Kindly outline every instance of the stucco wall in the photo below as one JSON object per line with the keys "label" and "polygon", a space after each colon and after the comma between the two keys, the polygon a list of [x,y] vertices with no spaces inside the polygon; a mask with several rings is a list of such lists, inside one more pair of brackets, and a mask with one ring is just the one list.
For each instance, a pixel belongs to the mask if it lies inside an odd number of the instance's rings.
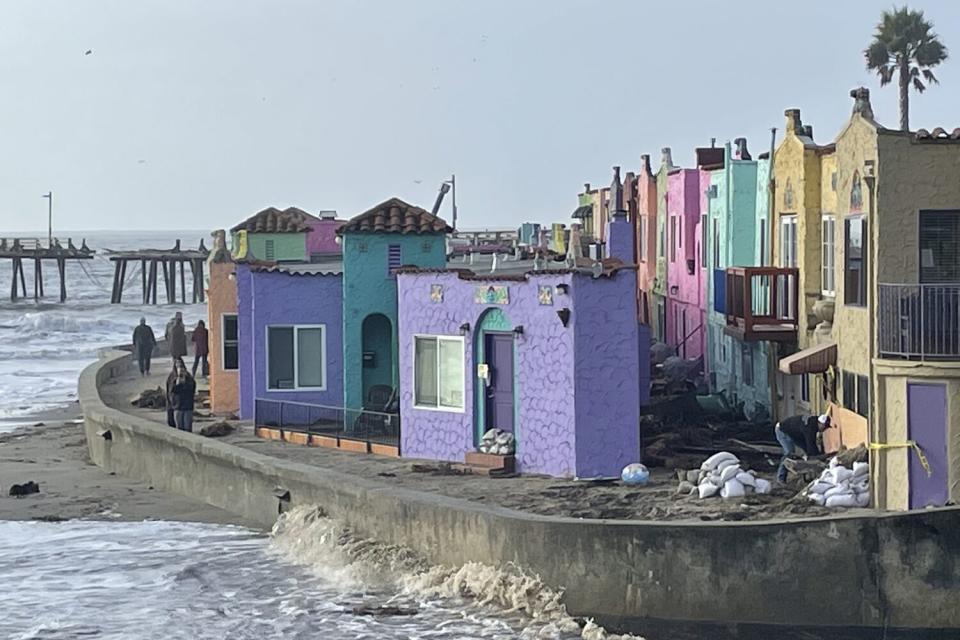
{"label": "stucco wall", "polygon": [[345,221],[333,219],[322,219],[311,224],[311,231],[307,234],[306,241],[306,247],[307,255],[322,253],[340,253],[340,246],[336,240],[336,230]]}
{"label": "stucco wall", "polygon": [[[342,358],[342,308],[341,297],[342,280],[340,275],[296,275],[274,272],[253,272],[246,275],[243,285],[239,288],[241,317],[242,345],[247,357],[241,359],[241,375],[242,414],[244,418],[252,417],[255,398],[326,405],[338,407],[343,397]],[[267,390],[266,339],[267,327],[272,325],[324,325],[325,331],[326,386],[321,390]],[[237,271],[247,269],[242,265]]]}
{"label": "stucco wall", "polygon": [[235,265],[236,275],[238,317],[239,363],[238,377],[240,413],[241,419],[253,419],[255,400],[254,382],[256,373],[254,367],[254,348],[251,306],[251,284],[252,274],[248,265],[239,263]]}
{"label": "stucco wall", "polygon": [[235,280],[229,278],[235,271],[235,264],[230,263],[212,263],[208,265],[209,281],[207,300],[210,375],[209,380],[211,410],[216,413],[231,413],[239,411],[239,397],[238,370],[223,370],[223,354],[222,315],[237,313],[237,288]]}
{"label": "stucco wall", "polygon": [[639,222],[645,222],[644,232],[638,238],[638,242],[644,241],[645,251],[642,258],[638,243],[637,259],[639,267],[637,274],[639,287],[642,291],[647,292],[647,302],[646,315],[640,316],[649,322],[653,322],[655,311],[652,307],[651,292],[656,274],[657,203],[657,185],[656,178],[649,172],[648,158],[637,178],[637,208],[642,217]]}
{"label": "stucco wall", "polygon": [[[290,262],[302,262],[308,259],[306,248],[306,233],[247,233],[248,257],[260,260],[272,260]],[[268,258],[266,250],[266,241],[274,241],[274,253],[272,257]]]}
{"label": "stucco wall", "polygon": [[[632,303],[636,275],[630,270],[620,270],[611,277],[591,278],[581,275],[573,276],[572,295],[573,299],[572,316],[576,316],[576,322],[565,330],[575,332],[575,357],[574,372],[576,418],[576,475],[583,478],[598,477],[618,477],[624,465],[640,460],[639,437],[640,368],[638,326]],[[542,368],[540,376],[545,377],[544,394],[552,387],[561,386],[548,368]],[[645,365],[649,368],[649,348]],[[537,369],[534,360],[530,369]]]}
{"label": "stucco wall", "polygon": [[390,321],[393,331],[394,371],[392,385],[397,386],[396,362],[397,344],[397,296],[396,279],[388,272],[388,247],[395,244],[401,246],[401,263],[405,266],[417,266],[425,268],[443,268],[446,261],[446,248],[443,234],[411,234],[349,233],[342,236],[344,266],[343,285],[343,336],[344,388],[343,405],[349,408],[361,408],[364,403],[362,356],[362,323],[367,316],[374,313],[384,314]]}
{"label": "stucco wall", "polygon": [[[477,326],[486,310],[497,307],[506,315],[512,327],[523,325],[524,333],[514,341],[517,367],[515,388],[517,412],[517,467],[520,472],[575,476],[574,340],[578,311],[574,306],[574,293],[566,294],[554,290],[554,305],[540,305],[538,299],[538,287],[572,283],[571,275],[532,276],[526,281],[485,281],[462,280],[454,273],[399,274],[400,318],[400,379],[402,423],[401,449],[404,456],[456,461],[462,461],[465,453],[474,449],[477,426],[475,422],[476,366],[474,357]],[[470,323],[471,331],[464,341],[465,385],[466,408],[462,411],[417,409],[413,402],[413,336],[417,334],[460,336],[460,325]],[[509,303],[505,305],[478,304],[474,300],[475,288],[492,284],[508,286]],[[430,294],[433,283],[443,286],[443,303],[431,302]],[[565,307],[572,309],[569,326],[564,328],[556,312]]]}

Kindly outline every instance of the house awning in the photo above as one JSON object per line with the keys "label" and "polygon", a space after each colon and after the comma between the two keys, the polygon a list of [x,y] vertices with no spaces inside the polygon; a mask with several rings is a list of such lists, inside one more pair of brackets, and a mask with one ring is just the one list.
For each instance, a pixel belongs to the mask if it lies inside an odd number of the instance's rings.
{"label": "house awning", "polygon": [[593,209],[592,205],[585,205],[577,208],[573,213],[571,217],[573,218],[580,219],[592,217],[592,213]]}
{"label": "house awning", "polygon": [[837,353],[837,346],[835,342],[830,342],[808,348],[781,359],[779,363],[779,371],[789,375],[795,375],[826,372],[828,368],[836,363]]}

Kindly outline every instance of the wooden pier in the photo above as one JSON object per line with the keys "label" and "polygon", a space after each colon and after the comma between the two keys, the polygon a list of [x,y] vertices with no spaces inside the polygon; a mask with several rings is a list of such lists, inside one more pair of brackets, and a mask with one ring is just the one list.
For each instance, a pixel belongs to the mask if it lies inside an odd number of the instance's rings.
{"label": "wooden pier", "polygon": [[141,271],[142,297],[142,304],[158,304],[158,281],[161,271],[164,280],[167,304],[177,303],[177,280],[179,265],[180,294],[182,303],[187,304],[186,279],[186,271],[188,264],[192,275],[191,303],[204,303],[204,265],[209,253],[202,240],[197,250],[181,250],[181,242],[177,240],[175,247],[169,250],[155,250],[151,249],[131,251],[104,251],[115,265],[111,300],[114,304],[121,303],[126,282],[128,265],[138,263]]}
{"label": "wooden pier", "polygon": [[23,265],[25,261],[34,261],[33,299],[38,300],[44,296],[43,263],[48,260],[54,261],[58,272],[60,285],[59,298],[62,303],[67,299],[66,278],[66,264],[68,260],[88,260],[94,257],[95,252],[88,248],[85,239],[79,248],[73,245],[72,239],[68,239],[65,247],[59,239],[54,239],[45,246],[39,240],[15,238],[17,239],[0,239],[0,259],[11,259],[13,268],[10,299],[14,302],[21,298],[27,298],[27,288]]}

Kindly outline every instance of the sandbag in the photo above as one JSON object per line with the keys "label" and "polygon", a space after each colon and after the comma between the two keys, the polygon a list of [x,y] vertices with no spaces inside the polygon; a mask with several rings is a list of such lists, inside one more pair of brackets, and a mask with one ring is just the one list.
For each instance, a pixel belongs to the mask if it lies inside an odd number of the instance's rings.
{"label": "sandbag", "polygon": [[745,494],[745,490],[743,485],[735,479],[729,479],[723,486],[720,493],[721,497],[725,499],[732,498],[743,497]]}
{"label": "sandbag", "polygon": [[756,483],[757,479],[751,474],[742,470],[741,472],[737,474],[736,479],[742,484],[746,487],[756,487]]}
{"label": "sandbag", "polygon": [[844,484],[840,484],[833,487],[829,489],[823,494],[825,498],[829,498],[833,496],[852,492],[848,485]]}
{"label": "sandbag", "polygon": [[771,492],[772,486],[770,482],[762,478],[755,478],[755,492],[759,494],[767,494]]}
{"label": "sandbag", "polygon": [[699,475],[702,473],[700,470],[690,470],[686,472],[686,481],[690,482],[690,483],[695,485],[699,483],[703,476]]}
{"label": "sandbag", "polygon": [[857,507],[857,497],[851,493],[845,493],[831,496],[826,498],[825,502],[825,506],[829,508],[850,508]]}
{"label": "sandbag", "polygon": [[821,494],[809,494],[808,499],[815,504],[821,506],[825,506],[825,497]]}
{"label": "sandbag", "polygon": [[869,463],[855,462],[853,466],[853,476],[856,477],[864,476],[869,474]]}
{"label": "sandbag", "polygon": [[677,488],[677,494],[690,494],[693,489],[694,491],[695,486],[687,480],[682,480],[679,484]]}
{"label": "sandbag", "polygon": [[720,476],[720,481],[721,485],[725,485],[729,481],[735,478],[740,473],[742,473],[742,470],[739,465],[731,465],[726,467],[721,471]]}
{"label": "sandbag", "polygon": [[823,480],[819,480],[812,483],[808,488],[808,494],[823,494],[834,486],[832,483],[821,481]]}
{"label": "sandbag", "polygon": [[839,484],[846,480],[849,480],[853,475],[853,471],[848,469],[844,467],[839,466],[832,469],[833,483],[835,484]]}
{"label": "sandbag", "polygon": [[869,507],[870,503],[870,496],[869,492],[863,492],[865,493],[860,493],[855,496],[856,507],[864,508]]}
{"label": "sandbag", "polygon": [[869,492],[869,482],[863,481],[861,482],[851,483],[850,488],[857,494]]}
{"label": "sandbag", "polygon": [[698,487],[698,494],[700,499],[704,499],[715,495],[720,491],[719,487],[707,481],[703,481]]}
{"label": "sandbag", "polygon": [[710,457],[702,463],[701,468],[702,469],[712,470],[717,468],[720,462],[727,460],[731,460],[738,461],[734,454],[727,452],[719,452]]}
{"label": "sandbag", "polygon": [[719,472],[723,471],[727,468],[731,466],[739,466],[739,460],[736,458],[724,460],[718,463],[715,470]]}

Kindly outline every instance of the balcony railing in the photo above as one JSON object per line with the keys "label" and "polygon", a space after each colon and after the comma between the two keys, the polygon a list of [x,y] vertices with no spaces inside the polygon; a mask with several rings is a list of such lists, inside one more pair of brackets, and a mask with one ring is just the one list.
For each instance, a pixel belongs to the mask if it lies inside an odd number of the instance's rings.
{"label": "balcony railing", "polygon": [[338,440],[345,440],[398,447],[400,442],[400,418],[399,414],[295,402],[258,398],[255,401],[254,418],[255,426],[279,429],[283,431],[303,433],[313,436],[325,436]]}
{"label": "balcony railing", "polygon": [[960,284],[880,284],[878,294],[878,331],[879,353],[881,357],[888,358],[918,360],[951,360],[960,359]]}
{"label": "balcony railing", "polygon": [[798,321],[798,290],[799,274],[797,268],[770,267],[731,267],[726,270],[724,311],[726,316],[725,332],[744,341],[768,341],[787,342],[796,340]]}

